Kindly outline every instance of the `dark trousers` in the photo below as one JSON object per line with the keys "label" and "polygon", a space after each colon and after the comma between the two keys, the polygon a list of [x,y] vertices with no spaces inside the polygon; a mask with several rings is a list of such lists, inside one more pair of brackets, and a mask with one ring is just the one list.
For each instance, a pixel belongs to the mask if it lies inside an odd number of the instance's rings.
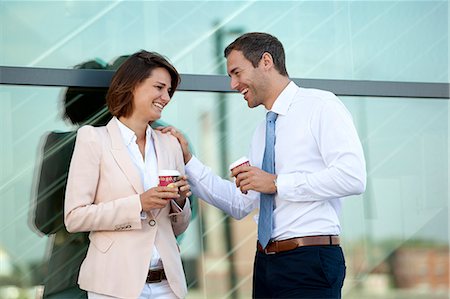
{"label": "dark trousers", "polygon": [[341,299],[341,291],[346,271],[344,256],[340,246],[306,246],[289,251],[273,254],[256,253],[253,277],[253,298],[326,298]]}

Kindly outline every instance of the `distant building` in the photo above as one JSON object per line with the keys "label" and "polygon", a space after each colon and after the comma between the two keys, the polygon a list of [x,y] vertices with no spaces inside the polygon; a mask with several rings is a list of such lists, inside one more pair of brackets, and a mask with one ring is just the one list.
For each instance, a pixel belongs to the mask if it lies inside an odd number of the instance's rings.
{"label": "distant building", "polygon": [[393,253],[391,261],[391,270],[396,288],[435,290],[450,290],[449,263],[449,258],[450,252],[448,247],[431,247],[427,248],[417,247],[401,247]]}

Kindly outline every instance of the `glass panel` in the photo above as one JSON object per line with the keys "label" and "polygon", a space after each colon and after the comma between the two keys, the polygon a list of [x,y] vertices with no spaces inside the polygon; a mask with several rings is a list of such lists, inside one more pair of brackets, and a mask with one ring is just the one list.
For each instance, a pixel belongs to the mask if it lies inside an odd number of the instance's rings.
{"label": "glass panel", "polygon": [[45,255],[46,247],[50,240],[37,230],[34,224],[33,206],[38,178],[37,166],[41,158],[42,142],[50,130],[68,130],[69,128],[61,119],[58,108],[61,89],[53,88],[29,88],[0,86],[0,116],[2,120],[0,127],[0,136],[2,140],[0,147],[0,197],[2,208],[0,212],[0,255],[1,261],[0,274],[2,278],[0,286],[0,298],[34,298],[39,291],[34,288],[40,280],[44,265],[41,261]]}
{"label": "glass panel", "polygon": [[444,100],[368,98],[343,98],[344,102],[352,114],[363,144],[366,158],[368,175],[367,188],[363,195],[345,200],[342,218],[348,272],[344,291],[348,298],[412,298],[447,298],[449,289],[449,253],[448,182],[449,149],[448,138],[449,102]]}
{"label": "glass panel", "polygon": [[212,74],[223,73],[223,48],[242,32],[261,31],[272,33],[282,41],[286,50],[289,75],[298,78],[347,79],[429,82],[448,82],[448,1],[113,1],[1,1],[0,6],[0,23],[1,33],[0,64],[12,66],[71,67],[83,61],[96,57],[106,62],[111,62],[118,56],[132,53],[143,48],[159,52],[169,57],[181,73],[198,74]]}
{"label": "glass panel", "polygon": [[[352,114],[364,147],[369,175],[367,190],[363,195],[345,199],[341,219],[348,272],[343,291],[344,298],[448,298],[449,280],[448,153],[448,119],[449,109],[447,100],[344,97],[343,101]],[[69,131],[76,128],[61,119],[62,99],[66,90],[57,88],[16,87],[0,86],[0,138],[0,199],[2,207],[0,214],[0,278],[0,298],[36,298],[45,270],[46,248],[55,241],[38,233],[33,226],[32,200],[39,177],[37,167],[42,156],[42,139],[51,131]],[[196,199],[194,206],[194,218],[187,233],[181,237],[181,249],[189,286],[189,298],[217,298],[228,297],[235,290],[240,298],[250,298],[252,268],[256,237],[256,226],[251,215],[239,221],[229,219],[215,208]],[[264,117],[264,108],[249,110],[240,95],[194,92],[178,92],[163,114],[163,121],[179,128],[185,132],[196,155],[217,173],[228,176],[222,167],[242,155],[246,155],[253,130]],[[236,285],[229,284],[230,269],[235,271]],[[225,133],[219,133],[223,122],[227,129]],[[227,105],[225,109],[219,103],[223,97]],[[227,224],[232,233],[227,235]]]}

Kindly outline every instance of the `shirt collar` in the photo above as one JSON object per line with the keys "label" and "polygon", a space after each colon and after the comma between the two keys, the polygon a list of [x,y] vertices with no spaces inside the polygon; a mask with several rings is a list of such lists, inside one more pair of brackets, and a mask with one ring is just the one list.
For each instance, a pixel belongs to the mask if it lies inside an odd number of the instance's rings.
{"label": "shirt collar", "polygon": [[298,91],[298,87],[292,80],[284,89],[277,98],[274,103],[270,111],[272,111],[278,114],[279,115],[286,115],[297,91]]}
{"label": "shirt collar", "polygon": [[[119,127],[124,142],[127,147],[131,145],[129,144],[136,143],[137,137],[134,131],[129,128],[125,125],[117,118],[115,118]],[[147,125],[146,134],[146,139],[148,140],[151,136],[151,129],[150,125]]]}

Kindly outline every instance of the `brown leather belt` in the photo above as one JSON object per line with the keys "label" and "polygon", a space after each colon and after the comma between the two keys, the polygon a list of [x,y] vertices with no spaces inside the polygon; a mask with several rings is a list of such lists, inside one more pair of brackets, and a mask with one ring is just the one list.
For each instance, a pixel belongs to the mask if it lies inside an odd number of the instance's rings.
{"label": "brown leather belt", "polygon": [[340,244],[340,240],[339,236],[333,235],[326,235],[322,236],[310,236],[294,238],[285,240],[277,241],[271,241],[264,250],[258,241],[257,246],[257,250],[266,254],[274,254],[291,250],[295,249],[299,247],[308,246],[327,246],[333,245],[335,246]]}
{"label": "brown leather belt", "polygon": [[146,278],[146,283],[156,283],[160,282],[165,279],[166,279],[166,275],[165,274],[164,269],[152,269],[148,271],[147,280]]}

